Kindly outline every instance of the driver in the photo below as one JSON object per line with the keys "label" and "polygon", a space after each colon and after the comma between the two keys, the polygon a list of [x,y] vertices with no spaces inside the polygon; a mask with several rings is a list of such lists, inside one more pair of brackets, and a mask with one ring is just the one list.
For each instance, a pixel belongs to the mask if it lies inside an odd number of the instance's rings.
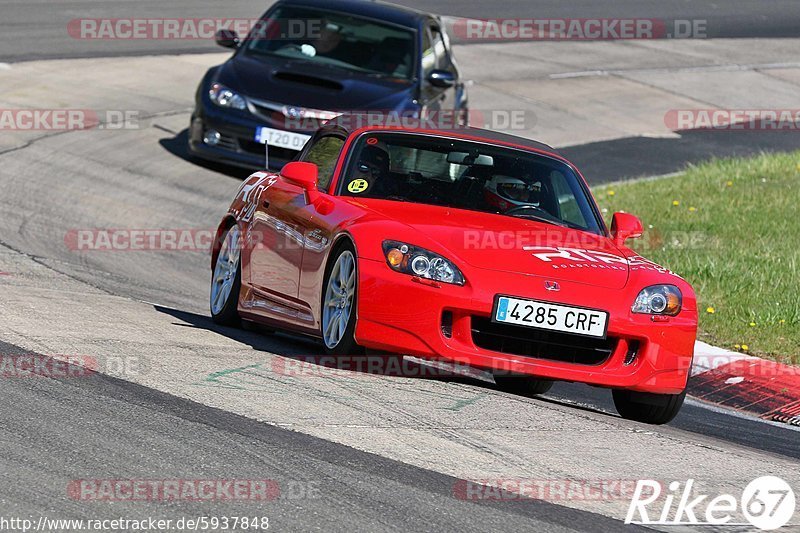
{"label": "driver", "polygon": [[365,145],[359,156],[356,167],[356,175],[350,183],[357,181],[366,183],[349,192],[361,194],[372,197],[384,197],[392,194],[392,179],[390,173],[390,154],[382,142]]}
{"label": "driver", "polygon": [[519,206],[530,205],[539,206],[541,194],[541,184],[538,182],[527,183],[521,179],[508,176],[496,175],[486,182],[484,190],[484,196],[488,204],[502,213]]}

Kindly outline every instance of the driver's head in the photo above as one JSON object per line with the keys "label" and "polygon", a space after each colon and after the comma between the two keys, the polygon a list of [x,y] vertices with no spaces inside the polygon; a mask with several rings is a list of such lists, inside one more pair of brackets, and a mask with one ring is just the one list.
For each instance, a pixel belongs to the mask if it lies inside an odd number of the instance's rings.
{"label": "driver's head", "polygon": [[390,170],[390,157],[388,152],[380,142],[376,144],[367,144],[361,152],[358,163],[358,170],[363,173],[367,174],[376,179],[383,177],[388,175]]}
{"label": "driver's head", "polygon": [[312,43],[318,53],[322,53],[324,54],[333,51],[341,43],[342,37],[339,26],[326,20],[323,19],[318,37]]}
{"label": "driver's head", "polygon": [[538,190],[534,184],[529,184],[521,179],[508,176],[496,175],[485,184],[485,197],[489,204],[498,209],[504,211],[517,206],[533,204],[538,202]]}

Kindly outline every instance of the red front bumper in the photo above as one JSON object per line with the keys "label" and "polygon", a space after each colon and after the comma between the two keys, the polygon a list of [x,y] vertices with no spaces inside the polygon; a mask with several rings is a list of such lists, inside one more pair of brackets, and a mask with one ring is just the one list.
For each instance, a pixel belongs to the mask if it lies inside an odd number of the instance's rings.
{"label": "red front bumper", "polygon": [[[684,390],[691,365],[697,322],[696,309],[686,309],[666,322],[654,322],[651,316],[632,314],[629,309],[641,287],[619,290],[605,289],[587,285],[562,283],[562,290],[556,294],[546,291],[540,278],[519,274],[486,271],[486,283],[461,287],[444,284],[434,287],[427,283],[390,270],[384,262],[361,258],[359,262],[358,320],[355,335],[359,344],[368,348],[423,357],[445,359],[497,372],[519,373],[557,380],[581,382],[600,386],[674,395]],[[590,364],[556,361],[547,358],[495,351],[477,345],[472,327],[491,315],[494,299],[497,293],[609,311],[608,347],[612,352],[604,360]],[[444,312],[452,313],[452,334],[447,337],[442,329]],[[635,358],[631,352],[636,348]]]}

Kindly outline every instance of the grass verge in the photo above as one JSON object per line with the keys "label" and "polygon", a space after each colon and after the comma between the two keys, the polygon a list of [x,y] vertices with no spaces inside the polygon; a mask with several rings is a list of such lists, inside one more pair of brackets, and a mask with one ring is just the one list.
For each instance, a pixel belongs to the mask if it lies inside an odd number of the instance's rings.
{"label": "grass verge", "polygon": [[693,285],[697,293],[700,316],[700,339],[722,347],[796,364],[800,363],[800,152],[785,154],[766,154],[754,158],[713,160],[687,169],[684,173],[674,177],[614,184],[596,188],[593,192],[609,221],[615,211],[625,211],[640,216],[646,228],[644,237],[630,243],[643,255],[678,273]]}

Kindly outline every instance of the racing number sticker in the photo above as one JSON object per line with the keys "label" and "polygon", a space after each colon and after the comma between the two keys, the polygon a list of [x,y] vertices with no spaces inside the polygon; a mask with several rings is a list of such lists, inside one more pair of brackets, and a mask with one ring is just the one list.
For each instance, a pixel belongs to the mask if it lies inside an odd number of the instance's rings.
{"label": "racing number sticker", "polygon": [[348,191],[352,193],[357,194],[364,192],[369,187],[369,183],[364,178],[359,178],[350,182],[348,186]]}

